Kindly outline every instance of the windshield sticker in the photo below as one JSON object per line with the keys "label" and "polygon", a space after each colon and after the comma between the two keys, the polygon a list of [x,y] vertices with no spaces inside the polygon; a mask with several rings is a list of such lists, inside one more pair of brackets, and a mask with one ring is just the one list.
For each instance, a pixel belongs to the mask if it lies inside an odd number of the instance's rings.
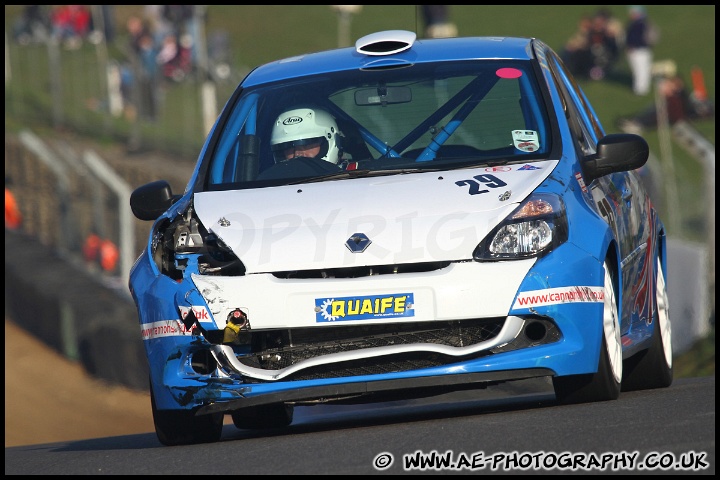
{"label": "windshield sticker", "polygon": [[514,68],[501,68],[496,71],[496,75],[500,78],[505,79],[513,79],[518,78],[522,76],[522,71],[518,69]]}
{"label": "windshield sticker", "polygon": [[527,152],[535,152],[540,148],[537,131],[525,130],[514,130],[512,133],[513,142],[516,149]]}
{"label": "windshield sticker", "polygon": [[352,297],[332,298],[320,298],[315,300],[316,323],[358,320],[403,317],[414,317],[414,298],[412,293],[397,294]]}

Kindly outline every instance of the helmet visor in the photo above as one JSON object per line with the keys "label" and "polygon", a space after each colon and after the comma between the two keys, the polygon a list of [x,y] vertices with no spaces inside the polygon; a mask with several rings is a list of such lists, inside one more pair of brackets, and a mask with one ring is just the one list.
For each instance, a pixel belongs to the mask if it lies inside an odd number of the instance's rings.
{"label": "helmet visor", "polygon": [[276,161],[282,161],[302,156],[311,157],[318,156],[321,151],[322,142],[326,139],[323,137],[314,137],[312,138],[300,139],[276,144],[272,146],[272,150],[275,157]]}

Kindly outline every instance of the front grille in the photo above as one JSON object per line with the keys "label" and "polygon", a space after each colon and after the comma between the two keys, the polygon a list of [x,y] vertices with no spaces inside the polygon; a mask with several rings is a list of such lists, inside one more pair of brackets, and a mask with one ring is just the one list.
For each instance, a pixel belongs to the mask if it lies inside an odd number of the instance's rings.
{"label": "front grille", "polygon": [[[270,331],[252,333],[252,354],[237,356],[240,362],[251,367],[270,370],[283,369],[304,360],[331,354],[387,346],[429,343],[457,347],[473,345],[497,337],[506,318],[442,322],[422,322],[359,326],[345,326]],[[301,371],[291,379],[321,378],[404,371],[458,362],[459,358],[429,353],[407,353],[329,365]]]}
{"label": "front grille", "polygon": [[[319,366],[308,368],[288,377],[287,380],[306,380],[380,374],[415,370],[434,367],[458,362],[466,358],[463,357],[448,356],[429,352],[412,352],[408,353],[369,358]],[[489,352],[482,352],[468,357],[471,358],[489,354]]]}

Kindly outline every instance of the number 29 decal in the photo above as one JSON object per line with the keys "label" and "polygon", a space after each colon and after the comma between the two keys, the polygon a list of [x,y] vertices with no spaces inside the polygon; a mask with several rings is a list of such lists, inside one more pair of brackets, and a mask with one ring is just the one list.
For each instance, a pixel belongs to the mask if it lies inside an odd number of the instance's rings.
{"label": "number 29 decal", "polygon": [[486,189],[481,189],[483,185],[489,188],[499,188],[507,185],[506,183],[494,175],[490,174],[481,174],[473,177],[472,179],[456,181],[455,184],[461,187],[467,185],[469,189],[468,194],[473,195],[487,193],[490,191]]}

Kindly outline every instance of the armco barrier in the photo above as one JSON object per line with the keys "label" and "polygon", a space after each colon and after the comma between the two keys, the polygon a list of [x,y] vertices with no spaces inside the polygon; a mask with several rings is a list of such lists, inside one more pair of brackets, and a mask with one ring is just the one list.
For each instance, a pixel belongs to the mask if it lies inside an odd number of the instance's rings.
{"label": "armco barrier", "polygon": [[[149,373],[135,307],[130,296],[124,268],[112,273],[101,273],[98,266],[84,263],[82,251],[83,239],[92,231],[122,246],[119,215],[129,215],[127,198],[120,206],[118,197],[98,174],[98,170],[109,170],[131,188],[159,179],[169,180],[175,192],[182,192],[194,165],[194,160],[157,154],[133,155],[109,149],[103,151],[102,158],[93,155],[86,142],[66,134],[37,136],[25,131],[18,135],[5,132],[5,173],[12,181],[10,188],[17,198],[23,217],[22,233],[5,230],[5,294],[6,316],[36,337],[70,359],[79,361],[90,374],[102,380],[147,391]],[[134,219],[132,246],[128,247],[131,264],[145,245],[151,223]],[[52,375],[52,365],[46,365],[47,374]]]}
{"label": "armco barrier", "polygon": [[[32,236],[5,230],[5,302],[6,316],[33,335],[70,359],[78,360],[90,374],[103,380],[141,390],[147,390],[149,374],[144,347],[141,339],[135,306],[128,295],[105,285],[85,268],[59,256]],[[53,365],[38,365],[45,375],[53,375]]]}

